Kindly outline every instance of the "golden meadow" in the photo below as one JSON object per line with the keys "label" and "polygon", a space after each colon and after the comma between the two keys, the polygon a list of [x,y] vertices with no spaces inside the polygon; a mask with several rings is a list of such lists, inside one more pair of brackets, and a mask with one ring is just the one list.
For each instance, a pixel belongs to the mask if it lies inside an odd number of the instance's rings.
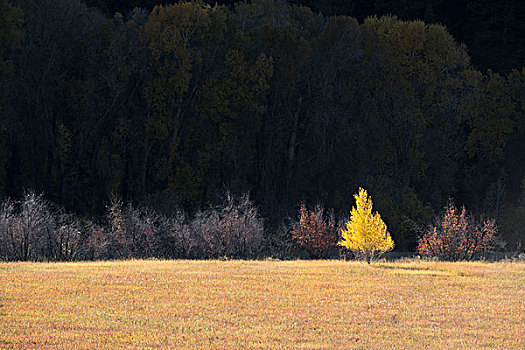
{"label": "golden meadow", "polygon": [[363,262],[334,260],[302,261],[213,261],[181,260],[177,261],[132,260],[128,261],[56,263],[0,263],[0,349],[151,349],[158,348],[201,349],[425,349],[525,349],[525,264],[517,262],[463,262],[459,263],[412,261],[382,262],[369,265]]}

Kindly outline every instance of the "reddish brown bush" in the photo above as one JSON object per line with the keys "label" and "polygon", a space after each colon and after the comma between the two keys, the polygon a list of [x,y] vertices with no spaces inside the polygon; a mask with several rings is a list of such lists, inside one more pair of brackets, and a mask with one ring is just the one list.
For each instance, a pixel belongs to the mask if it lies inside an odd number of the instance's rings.
{"label": "reddish brown bush", "polygon": [[443,260],[457,261],[460,260],[471,260],[475,254],[488,251],[494,248],[496,243],[497,227],[494,219],[485,220],[481,223],[476,222],[473,217],[469,215],[463,206],[460,211],[451,203],[445,208],[445,212],[435,226],[430,226],[419,239],[418,244],[418,251],[422,256],[433,257]]}
{"label": "reddish brown bush", "polygon": [[333,213],[326,214],[322,206],[317,205],[313,211],[308,210],[305,204],[301,203],[299,214],[299,221],[293,225],[291,234],[297,246],[307,251],[311,258],[319,258],[326,257],[332,253],[337,249],[337,243],[339,239],[339,231]]}

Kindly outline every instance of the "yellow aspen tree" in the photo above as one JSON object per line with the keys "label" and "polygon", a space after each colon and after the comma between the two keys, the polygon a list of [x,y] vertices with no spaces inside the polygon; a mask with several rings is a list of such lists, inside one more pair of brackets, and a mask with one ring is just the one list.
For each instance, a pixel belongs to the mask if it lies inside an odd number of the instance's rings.
{"label": "yellow aspen tree", "polygon": [[345,225],[346,228],[341,231],[342,239],[337,244],[354,252],[356,255],[364,257],[368,263],[375,257],[393,249],[394,243],[379,213],[372,214],[372,209],[373,203],[366,190],[360,187],[358,193],[354,195],[356,202],[356,206],[352,208],[350,220]]}

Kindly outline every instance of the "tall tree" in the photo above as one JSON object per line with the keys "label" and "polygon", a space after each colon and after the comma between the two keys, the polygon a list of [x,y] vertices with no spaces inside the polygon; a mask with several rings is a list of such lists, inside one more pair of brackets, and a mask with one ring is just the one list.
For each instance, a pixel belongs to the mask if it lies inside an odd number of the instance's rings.
{"label": "tall tree", "polygon": [[85,208],[100,199],[94,197],[99,190],[105,191],[96,164],[107,125],[112,120],[108,118],[112,103],[107,98],[105,82],[102,76],[105,62],[104,48],[110,26],[108,20],[95,10],[91,10],[79,1],[56,0],[41,2],[21,0],[17,2],[25,13],[24,39],[13,58],[16,67],[14,79],[18,81],[9,103],[13,108],[9,121],[13,144],[13,151],[8,170],[13,173],[9,186],[12,196],[28,185],[43,191],[53,199],[71,206]]}
{"label": "tall tree", "polygon": [[417,240],[403,224],[404,216],[427,218],[431,212],[430,208],[442,205],[454,190],[454,175],[457,170],[458,152],[463,147],[459,136],[461,126],[461,97],[456,92],[461,91],[470,68],[470,62],[464,47],[458,45],[442,26],[427,25],[422,22],[403,22],[393,16],[378,18],[368,18],[364,24],[367,68],[365,72],[371,75],[366,80],[371,83],[363,86],[361,109],[365,134],[361,138],[366,141],[362,149],[364,169],[371,169],[362,180],[378,193],[377,203],[396,230],[394,237],[403,249],[410,249]]}
{"label": "tall tree", "polygon": [[151,59],[152,73],[143,92],[148,104],[148,114],[145,124],[146,134],[143,142],[142,171],[141,179],[143,188],[148,177],[157,185],[151,189],[152,193],[161,196],[171,196],[177,200],[192,204],[202,202],[203,188],[202,179],[186,161],[181,147],[186,136],[186,126],[189,120],[194,114],[197,96],[207,79],[217,68],[217,61],[224,57],[226,48],[225,42],[226,16],[224,8],[219,7],[209,8],[196,3],[183,3],[164,7],[160,6],[155,8],[141,31],[141,39],[148,47]]}

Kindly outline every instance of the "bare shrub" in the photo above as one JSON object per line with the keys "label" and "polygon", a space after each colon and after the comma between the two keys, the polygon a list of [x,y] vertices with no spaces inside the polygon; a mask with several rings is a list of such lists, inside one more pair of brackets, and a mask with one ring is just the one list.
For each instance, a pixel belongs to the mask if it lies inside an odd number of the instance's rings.
{"label": "bare shrub", "polygon": [[[106,214],[109,225],[106,232],[108,251],[109,256],[113,258],[117,257],[122,258],[131,256],[131,242],[127,233],[124,220],[123,209],[124,204],[118,197],[112,196],[109,204],[106,209]],[[97,232],[101,234],[103,232]]]}
{"label": "bare shrub", "polygon": [[108,230],[102,226],[94,223],[90,220],[87,220],[81,223],[83,228],[82,232],[85,233],[85,237],[83,241],[83,255],[85,259],[98,260],[112,258],[111,253],[111,238],[109,237]]}
{"label": "bare shrub", "polygon": [[126,231],[131,238],[132,246],[132,253],[133,257],[139,257],[143,258],[150,257],[157,257],[160,245],[158,241],[159,236],[158,221],[158,215],[153,211],[146,208],[135,208],[130,204],[129,204],[124,214]]}
{"label": "bare shrub", "polygon": [[76,218],[72,215],[66,214],[63,209],[44,199],[42,194],[37,194],[33,191],[28,191],[20,201],[5,200],[0,207],[0,256],[6,260],[74,260],[83,258],[83,239],[80,227]]}
{"label": "bare shrub", "polygon": [[142,258],[158,256],[159,248],[159,216],[153,211],[146,208],[137,208],[129,203],[126,207],[120,199],[113,197],[107,209],[107,215],[110,225],[108,232],[109,236],[111,252],[115,257],[129,257]]}
{"label": "bare shrub", "polygon": [[285,219],[277,224],[273,229],[269,230],[272,233],[268,235],[267,242],[267,250],[273,258],[282,259],[289,259],[293,257],[294,247],[294,241],[291,234],[292,224],[293,219],[289,218],[285,218]]}
{"label": "bare shrub", "polygon": [[167,240],[168,242],[167,247],[169,247],[168,255],[173,258],[183,258],[183,259],[204,257],[204,244],[200,233],[191,229],[190,223],[186,214],[181,210],[177,210],[173,216],[168,218],[163,218],[162,231],[166,233]]}
{"label": "bare shrub", "polygon": [[228,193],[225,201],[222,206],[198,212],[191,224],[191,229],[195,240],[202,242],[205,254],[210,257],[249,257],[260,252],[264,244],[264,228],[263,221],[258,214],[257,209],[249,199],[248,195],[244,195],[239,197],[235,197]]}
{"label": "bare shrub", "polygon": [[82,227],[76,217],[70,214],[62,213],[58,218],[56,230],[54,230],[55,234],[55,249],[54,260],[69,261],[83,259],[83,245],[84,243],[82,235]]}
{"label": "bare shrub", "polygon": [[18,204],[18,211],[13,224],[13,246],[15,247],[17,260],[36,260],[44,258],[52,258],[54,245],[53,238],[53,232],[56,222],[56,217],[50,209],[49,205],[41,193],[38,195],[34,192],[29,190]]}
{"label": "bare shrub", "polygon": [[0,258],[4,260],[19,260],[21,255],[18,247],[18,243],[15,237],[15,233],[14,229],[17,222],[17,219],[15,211],[15,203],[10,200],[6,200],[1,204],[0,211]]}

